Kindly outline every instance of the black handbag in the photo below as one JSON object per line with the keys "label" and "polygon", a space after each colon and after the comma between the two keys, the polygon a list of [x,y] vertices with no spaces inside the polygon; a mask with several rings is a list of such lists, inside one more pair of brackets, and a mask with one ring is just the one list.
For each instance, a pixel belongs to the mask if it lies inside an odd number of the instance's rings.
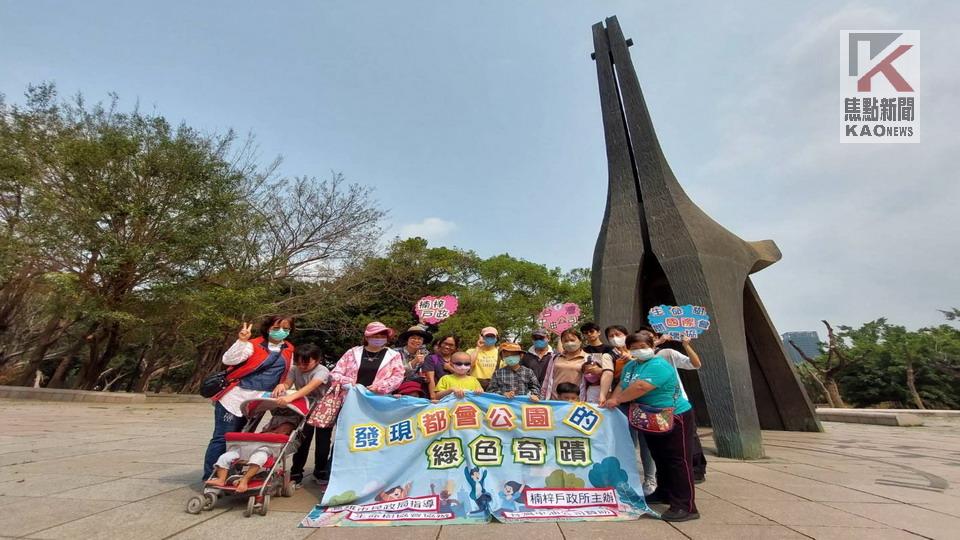
{"label": "black handbag", "polygon": [[223,370],[212,374],[206,377],[201,383],[199,391],[200,395],[205,398],[211,398],[226,388],[227,384],[227,370]]}

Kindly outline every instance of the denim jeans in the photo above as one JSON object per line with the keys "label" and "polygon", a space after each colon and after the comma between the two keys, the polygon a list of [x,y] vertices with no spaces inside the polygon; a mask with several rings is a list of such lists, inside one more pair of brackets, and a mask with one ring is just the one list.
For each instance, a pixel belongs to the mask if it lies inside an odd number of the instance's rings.
{"label": "denim jeans", "polygon": [[631,435],[633,439],[635,447],[638,447],[640,452],[640,458],[644,483],[656,485],[657,471],[656,464],[651,453],[643,434],[639,432],[636,428],[630,427]]}
{"label": "denim jeans", "polygon": [[226,452],[225,434],[228,432],[241,431],[246,423],[246,418],[235,416],[224,408],[218,401],[214,409],[214,430],[206,451],[204,461],[204,481],[210,478],[214,470],[214,466],[219,457]]}

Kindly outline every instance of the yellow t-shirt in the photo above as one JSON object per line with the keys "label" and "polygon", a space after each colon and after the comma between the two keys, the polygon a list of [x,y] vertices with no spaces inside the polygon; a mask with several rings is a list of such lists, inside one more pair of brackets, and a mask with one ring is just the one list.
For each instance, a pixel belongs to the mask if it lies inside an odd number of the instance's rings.
{"label": "yellow t-shirt", "polygon": [[447,390],[458,389],[481,392],[483,390],[478,380],[472,376],[444,375],[435,387],[438,392]]}
{"label": "yellow t-shirt", "polygon": [[466,353],[476,360],[470,374],[478,379],[491,379],[497,367],[499,355],[497,347],[492,347],[487,350],[480,348],[471,348]]}

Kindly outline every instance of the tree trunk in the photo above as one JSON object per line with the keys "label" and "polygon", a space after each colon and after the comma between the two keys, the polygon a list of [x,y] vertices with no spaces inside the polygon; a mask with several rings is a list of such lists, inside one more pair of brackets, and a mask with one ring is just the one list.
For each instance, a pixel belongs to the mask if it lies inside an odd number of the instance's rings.
{"label": "tree trunk", "polygon": [[831,377],[827,377],[825,383],[828,398],[832,407],[841,408],[845,408],[847,407],[842,398],[836,381]]}
{"label": "tree trunk", "polygon": [[833,398],[827,388],[824,384],[819,375],[811,369],[806,370],[817,385],[820,390],[830,406],[835,408],[839,407],[835,402],[834,404]]}
{"label": "tree trunk", "polygon": [[925,406],[919,394],[915,385],[915,374],[912,361],[908,359],[906,366],[906,384],[912,400],[918,409],[925,409]]}
{"label": "tree trunk", "polygon": [[83,338],[74,343],[72,347],[65,352],[53,375],[47,385],[48,388],[61,388],[74,358],[86,342]]}
{"label": "tree trunk", "polygon": [[178,393],[194,393],[198,390],[203,379],[209,374],[213,372],[217,369],[222,369],[220,362],[222,356],[225,351],[225,347],[221,344],[218,348],[211,345],[206,346],[198,357],[194,372],[186,384],[185,383]]}
{"label": "tree trunk", "polygon": [[119,350],[120,340],[120,334],[119,323],[112,323],[107,330],[107,341],[102,354],[98,356],[94,354],[95,350],[93,346],[91,349],[90,364],[84,374],[84,376],[81,380],[81,388],[87,390],[93,390],[97,384],[100,377],[106,367]]}
{"label": "tree trunk", "polygon": [[39,369],[49,348],[54,344],[59,337],[59,332],[56,331],[62,322],[59,317],[51,317],[45,326],[41,331],[41,339],[29,356],[23,376],[20,383],[25,386],[29,385],[33,381],[35,372]]}

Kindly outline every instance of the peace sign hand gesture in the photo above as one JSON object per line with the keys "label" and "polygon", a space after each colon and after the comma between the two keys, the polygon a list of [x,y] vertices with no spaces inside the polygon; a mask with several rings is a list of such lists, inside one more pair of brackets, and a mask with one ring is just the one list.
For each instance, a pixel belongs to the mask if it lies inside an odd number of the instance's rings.
{"label": "peace sign hand gesture", "polygon": [[243,323],[241,329],[238,334],[238,340],[243,342],[247,342],[251,336],[252,323]]}

